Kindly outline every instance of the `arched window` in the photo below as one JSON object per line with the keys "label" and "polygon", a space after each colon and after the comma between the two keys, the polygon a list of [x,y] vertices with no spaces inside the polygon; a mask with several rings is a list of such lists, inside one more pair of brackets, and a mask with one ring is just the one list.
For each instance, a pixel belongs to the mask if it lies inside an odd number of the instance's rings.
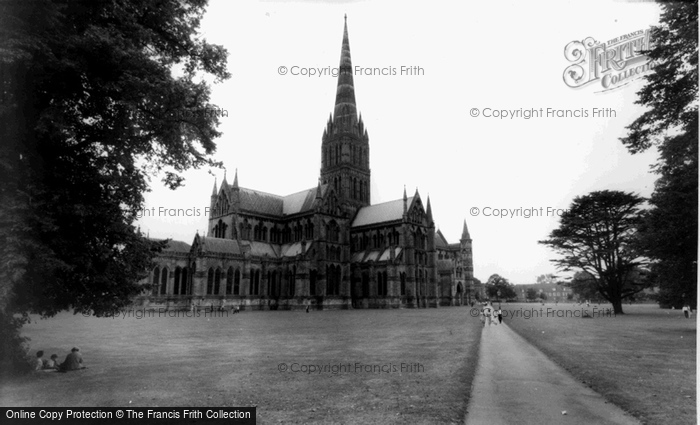
{"label": "arched window", "polygon": [[340,230],[338,224],[334,221],[336,220],[332,220],[328,225],[327,227],[328,239],[332,242],[339,242],[340,240]]}
{"label": "arched window", "polygon": [[270,295],[273,297],[278,297],[279,295],[279,291],[277,277],[277,273],[276,271],[272,271],[270,278]]}
{"label": "arched window", "polygon": [[168,271],[167,267],[162,268],[161,277],[161,281],[160,294],[164,296],[167,292],[168,277]]}
{"label": "arched window", "polygon": [[288,291],[289,297],[293,297],[295,296],[296,284],[296,266],[293,266],[292,271],[291,269],[288,273],[288,283],[289,287]]}
{"label": "arched window", "polygon": [[317,295],[316,292],[316,288],[317,272],[315,269],[310,271],[309,286],[309,291],[311,296],[313,296]]}
{"label": "arched window", "polygon": [[219,219],[217,224],[214,229],[214,236],[217,238],[226,238],[226,231],[228,226],[220,219]]}
{"label": "arched window", "polygon": [[227,272],[226,281],[226,295],[231,295],[233,290],[234,273],[232,267],[229,267]]}
{"label": "arched window", "polygon": [[335,292],[336,295],[340,295],[340,288],[342,277],[342,270],[340,265],[336,265],[336,269]]}
{"label": "arched window", "polygon": [[180,293],[180,283],[182,275],[182,270],[180,267],[176,267],[174,277],[173,295],[179,295]]}
{"label": "arched window", "polygon": [[310,221],[312,220],[308,219],[305,228],[305,235],[306,239],[313,239],[314,237],[314,224]]}
{"label": "arched window", "polygon": [[377,274],[377,295],[382,296],[387,296],[388,294],[388,283],[387,272],[385,271],[378,271]]}
{"label": "arched window", "polygon": [[207,295],[211,295],[213,293],[214,283],[214,271],[211,267],[208,271],[207,282]]}
{"label": "arched window", "polygon": [[221,273],[221,271],[218,267],[215,272],[214,287],[214,294],[220,294]]}
{"label": "arched window", "polygon": [[249,287],[249,294],[252,295],[259,295],[260,279],[260,270],[256,269],[257,270],[251,270],[250,274],[251,272]]}
{"label": "arched window", "polygon": [[333,295],[333,281],[334,277],[333,275],[334,271],[334,267],[331,265],[327,265],[326,268],[326,295]]}
{"label": "arched window", "polygon": [[237,267],[236,269],[233,276],[233,295],[240,295],[241,272]]}
{"label": "arched window", "polygon": [[151,289],[153,294],[156,295],[158,294],[159,285],[160,273],[160,269],[157,265],[153,270],[152,283],[152,287]]}
{"label": "arched window", "polygon": [[400,294],[403,296],[407,295],[406,294],[406,276],[405,272],[402,272],[400,275]]}
{"label": "arched window", "polygon": [[418,296],[422,295],[422,289],[421,285],[423,281],[423,272],[424,271],[420,270],[418,272],[418,278],[416,284],[417,288],[416,292]]}
{"label": "arched window", "polygon": [[186,266],[182,269],[181,276],[180,294],[185,295],[189,294],[189,285],[190,279],[189,274],[189,270]]}
{"label": "arched window", "polygon": [[370,295],[369,280],[369,276],[368,272],[363,272],[362,275],[362,296],[367,299]]}

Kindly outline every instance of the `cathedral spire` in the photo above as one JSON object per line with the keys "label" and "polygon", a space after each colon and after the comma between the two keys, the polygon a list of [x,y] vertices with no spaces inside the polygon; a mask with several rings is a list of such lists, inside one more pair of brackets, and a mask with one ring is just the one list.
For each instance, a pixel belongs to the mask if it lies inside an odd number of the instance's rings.
{"label": "cathedral spire", "polygon": [[236,167],[235,173],[233,185],[234,188],[238,189],[238,182],[237,169]]}
{"label": "cathedral spire", "polygon": [[340,61],[338,76],[338,81],[334,114],[334,124],[337,125],[344,122],[353,125],[357,120],[357,112],[355,98],[353,76],[347,25],[347,15],[345,15],[345,22]]}
{"label": "cathedral spire", "polygon": [[467,240],[471,239],[470,236],[467,226],[466,220],[465,218],[464,222],[462,235],[461,240]]}

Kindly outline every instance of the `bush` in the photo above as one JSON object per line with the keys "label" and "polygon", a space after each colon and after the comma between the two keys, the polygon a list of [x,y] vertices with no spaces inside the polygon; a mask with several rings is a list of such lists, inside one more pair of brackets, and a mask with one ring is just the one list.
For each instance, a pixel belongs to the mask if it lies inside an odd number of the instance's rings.
{"label": "bush", "polygon": [[29,321],[29,316],[25,314],[20,316],[10,315],[0,311],[0,375],[17,374],[28,373],[31,369],[31,365],[29,359],[27,343],[29,338],[21,336],[20,332],[23,325]]}

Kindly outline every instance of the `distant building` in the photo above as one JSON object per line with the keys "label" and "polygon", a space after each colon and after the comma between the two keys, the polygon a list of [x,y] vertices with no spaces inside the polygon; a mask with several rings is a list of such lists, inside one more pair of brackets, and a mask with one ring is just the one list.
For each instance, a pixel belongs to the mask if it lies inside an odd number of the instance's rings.
{"label": "distant building", "polygon": [[[527,293],[528,289],[534,289],[537,294],[537,298],[546,298],[546,302],[565,302],[569,300],[569,296],[573,297],[573,290],[566,286],[553,283],[543,283],[541,284],[531,284],[515,285],[515,288],[517,296],[517,302],[523,302],[532,301],[527,299]],[[545,297],[541,296],[544,293]]]}
{"label": "distant building", "polygon": [[156,260],[157,266],[150,272],[149,281],[154,291],[140,298],[137,302],[155,308],[234,308],[247,309],[368,308],[430,307],[465,304],[473,294],[472,241],[465,221],[459,243],[449,244],[435,225],[429,198],[424,202],[417,191],[408,197],[404,187],[402,198],[374,205],[370,201],[369,135],[356,106],[348,33],[346,21],[344,30],[334,111],[325,125],[321,143],[322,163],[318,184],[311,188],[285,197],[240,187],[237,172],[231,185],[225,180],[211,192],[208,235],[196,235],[191,245],[173,240]]}

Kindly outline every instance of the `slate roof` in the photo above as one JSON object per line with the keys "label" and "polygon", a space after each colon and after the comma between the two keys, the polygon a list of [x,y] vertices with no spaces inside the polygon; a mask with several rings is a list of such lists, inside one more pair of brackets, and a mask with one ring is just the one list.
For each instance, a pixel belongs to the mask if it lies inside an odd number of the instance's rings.
{"label": "slate roof", "polygon": [[276,258],[279,256],[278,252],[280,247],[278,246],[264,242],[253,241],[249,243],[251,248],[250,253],[255,256],[262,256],[267,255],[270,257]]}
{"label": "slate roof", "polygon": [[[390,201],[383,203],[364,207],[359,210],[351,226],[352,227],[357,227],[374,224],[393,221],[402,219],[403,215],[403,199],[397,199],[399,200]],[[413,197],[407,197],[407,205],[410,206],[413,200]]]}
{"label": "slate roof", "polygon": [[[385,248],[385,249],[360,251],[353,254],[351,258],[351,262],[356,262],[356,263],[373,261],[376,262],[391,261],[391,248]],[[395,258],[399,258],[403,249],[399,247],[394,247]]]}
{"label": "slate roof", "polygon": [[[170,240],[166,246],[163,249],[164,252],[170,252],[189,253],[191,248],[190,245],[182,241]],[[150,240],[157,241],[162,241],[166,239],[161,239],[149,238]]]}
{"label": "slate roof", "polygon": [[440,230],[437,230],[435,234],[434,245],[435,243],[435,248],[446,248],[448,245],[446,239]]}
{"label": "slate roof", "polygon": [[267,193],[244,188],[240,188],[240,206],[241,210],[259,213],[274,216],[281,216],[283,212],[283,198],[277,195],[274,195]]}
{"label": "slate roof", "polygon": [[205,252],[216,253],[240,254],[241,250],[237,240],[229,239],[216,238],[210,237],[200,236],[200,242],[201,250],[204,254]]}
{"label": "slate roof", "polygon": [[[301,242],[293,242],[295,243],[284,244],[281,248],[281,257],[294,257],[297,255],[302,253],[302,246]],[[307,250],[311,246],[307,244]]]}
{"label": "slate roof", "polygon": [[[240,254],[244,249],[254,256],[268,256],[272,258],[293,257],[302,253],[301,242],[290,243],[282,245],[279,245],[256,241],[243,241],[239,244],[238,240],[232,239],[226,239],[200,236],[200,242],[202,253],[209,253]],[[307,243],[307,250],[312,245]]]}
{"label": "slate roof", "polygon": [[[240,188],[240,210],[272,216],[282,217],[284,215],[289,215],[301,213],[312,210],[314,201],[317,195],[318,186],[285,196],[281,196],[246,188]],[[323,192],[327,185],[323,185],[322,192]]]}
{"label": "slate roof", "polygon": [[314,201],[317,195],[317,191],[318,187],[314,187],[294,194],[288,195],[283,198],[283,214],[290,215],[312,210]]}

